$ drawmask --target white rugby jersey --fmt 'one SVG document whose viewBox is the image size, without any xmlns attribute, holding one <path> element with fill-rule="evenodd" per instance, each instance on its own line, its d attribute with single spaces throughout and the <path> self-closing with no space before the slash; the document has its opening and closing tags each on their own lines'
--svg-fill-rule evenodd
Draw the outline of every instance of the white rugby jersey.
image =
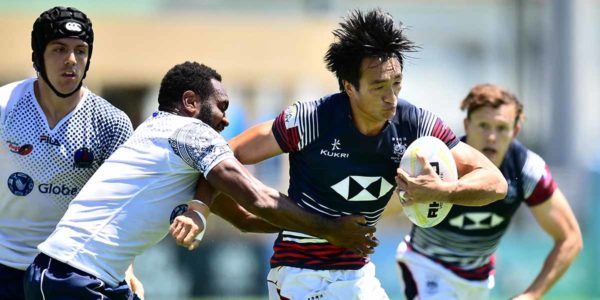
<svg viewBox="0 0 600 300">
<path fill-rule="evenodd" d="M 51 257 L 95 276 L 110 285 L 116 285 L 124 279 L 124 273 L 135 257 L 164 238 L 168 232 L 170 221 L 193 196 L 200 173 L 207 175 L 214 166 L 225 159 L 233 158 L 233 153 L 223 138 L 208 125 L 194 118 L 179 116 L 164 112 L 156 112 L 136 129 L 132 137 L 116 151 L 98 170 L 72 202 L 64 216 L 48 239 L 39 246 L 39 250 Z"/>
<path fill-rule="evenodd" d="M 24 271 L 38 253 L 36 246 L 49 236 L 66 210 L 70 202 L 96 170 L 111 153 L 130 136 L 133 130 L 130 120 L 125 114 L 100 97 L 85 89 L 85 93 L 77 107 L 67 115 L 53 128 L 49 128 L 46 118 L 35 96 L 33 88 L 36 78 L 9 84 L 0 88 L 0 264 Z"/>
</svg>

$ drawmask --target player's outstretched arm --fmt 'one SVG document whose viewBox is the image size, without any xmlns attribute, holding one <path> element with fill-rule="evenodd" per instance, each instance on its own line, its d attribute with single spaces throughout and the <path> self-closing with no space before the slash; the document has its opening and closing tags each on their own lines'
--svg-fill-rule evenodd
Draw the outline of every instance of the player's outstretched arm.
<svg viewBox="0 0 600 300">
<path fill-rule="evenodd" d="M 264 233 L 275 233 L 281 231 L 281 228 L 274 225 L 249 212 L 227 195 L 221 192 L 213 201 L 213 202 L 210 208 L 213 213 L 221 217 L 243 232 Z"/>
<path fill-rule="evenodd" d="M 254 126 L 228 141 L 229 144 L 236 158 L 243 164 L 254 164 L 283 153 L 272 132 L 273 119 L 271 120 Z"/>
<path fill-rule="evenodd" d="M 450 203 L 466 206 L 482 206 L 504 198 L 507 191 L 507 184 L 506 180 L 498 168 L 486 157 L 481 153 L 467 144 L 461 142 L 451 149 L 454 158 L 458 169 L 459 180 L 453 183 L 447 198 Z"/>
<path fill-rule="evenodd" d="M 225 159 L 212 168 L 206 178 L 213 187 L 229 195 L 245 209 L 278 227 L 300 232 L 326 239 L 333 244 L 346 248 L 358 254 L 367 254 L 372 253 L 372 249 L 377 243 L 370 235 L 375 231 L 375 227 L 365 226 L 367 220 L 361 216 L 350 216 L 333 219 L 328 219 L 318 215 L 310 213 L 302 209 L 284 195 L 275 190 L 264 185 L 255 178 L 236 159 Z"/>
<path fill-rule="evenodd" d="M 210 211 L 224 219 L 243 232 L 266 233 L 273 233 L 278 232 L 282 229 L 273 225 L 264 220 L 259 217 L 252 214 L 246 210 L 227 195 L 213 188 L 202 175 L 198 181 L 195 198 L 210 206 Z"/>
<path fill-rule="evenodd" d="M 535 218 L 545 232 L 549 234 L 554 240 L 554 246 L 546 258 L 542 269 L 531 285 L 520 295 L 513 299 L 540 299 L 560 278 L 567 270 L 583 247 L 583 243 L 580 229 L 577 221 L 566 198 L 558 188 L 548 200 L 530 208 Z"/>
</svg>

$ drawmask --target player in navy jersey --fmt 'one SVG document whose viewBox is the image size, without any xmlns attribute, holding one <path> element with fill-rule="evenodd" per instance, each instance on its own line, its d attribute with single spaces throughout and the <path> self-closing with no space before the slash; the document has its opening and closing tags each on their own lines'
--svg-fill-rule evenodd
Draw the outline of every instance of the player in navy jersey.
<svg viewBox="0 0 600 300">
<path fill-rule="evenodd" d="M 55 7 L 42 13 L 34 22 L 31 34 L 32 60 L 38 76 L 0 87 L 0 299 L 23 299 L 23 285 L 24 271 L 38 252 L 36 247 L 48 237 L 66 210 L 70 202 L 109 155 L 130 136 L 133 130 L 129 118 L 121 111 L 83 86 L 83 80 L 90 65 L 94 36 L 91 21 L 84 13 L 74 8 Z M 139 293 L 143 293 L 141 284 L 134 277 L 130 283 Z"/>
<path fill-rule="evenodd" d="M 456 204 L 475 205 L 487 204 L 506 196 L 506 182 L 496 167 L 480 153 L 458 140 L 452 131 L 435 115 L 398 98 L 401 87 L 404 54 L 415 49 L 390 15 L 379 10 L 364 12 L 356 10 L 341 23 L 341 28 L 334 31 L 336 41 L 331 44 L 325 58 L 329 69 L 337 76 L 341 92 L 306 102 L 298 102 L 290 106 L 275 119 L 253 127 L 230 141 L 234 153 L 242 163 L 255 163 L 285 152 L 289 153 L 290 169 L 289 195 L 298 206 L 329 218 L 357 214 L 365 216 L 369 226 L 376 224 L 396 187 L 406 192 L 407 203 L 427 201 L 433 197 Z M 320 238 L 291 230 L 282 230 L 275 242 L 268 281 L 270 299 L 388 299 L 375 275 L 375 269 L 368 256 L 334 245 Z M 443 183 L 424 158 L 420 158 L 427 166 L 421 175 L 412 178 L 397 167 L 406 147 L 420 136 L 434 136 L 445 142 L 450 148 L 457 163 L 460 180 L 454 183 Z"/>
<path fill-rule="evenodd" d="M 475 86 L 462 102 L 461 109 L 468 111 L 464 123 L 466 135 L 462 140 L 483 153 L 500 169 L 508 183 L 508 193 L 503 200 L 479 207 L 454 206 L 443 222 L 433 228 L 420 228 L 414 225 L 411 232 L 399 246 L 397 256 L 407 299 L 487 299 L 494 284 L 494 253 L 516 210 L 525 202 L 539 224 L 554 239 L 554 247 L 548 255 L 542 269 L 531 285 L 514 299 L 540 299 L 564 273 L 582 248 L 582 239 L 578 224 L 565 197 L 558 188 L 547 165 L 541 157 L 529 150 L 516 140 L 523 118 L 523 107 L 516 97 L 506 90 L 494 85 L 485 84 Z"/>
</svg>

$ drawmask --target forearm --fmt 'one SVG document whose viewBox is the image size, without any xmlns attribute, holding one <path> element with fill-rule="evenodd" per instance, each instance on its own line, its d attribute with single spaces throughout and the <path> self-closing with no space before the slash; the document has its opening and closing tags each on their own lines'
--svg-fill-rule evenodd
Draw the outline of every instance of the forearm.
<svg viewBox="0 0 600 300">
<path fill-rule="evenodd" d="M 212 205 L 210 206 L 211 212 L 219 216 L 230 223 L 238 229 L 243 232 L 266 233 L 272 233 L 279 232 L 281 229 L 254 215 L 249 212 L 227 195 L 222 193 L 212 201 Z"/>
<path fill-rule="evenodd" d="M 243 220 L 239 226 L 235 225 L 239 230 L 243 232 L 262 233 L 277 233 L 281 231 L 281 228 L 274 225 L 256 216 L 249 216 Z"/>
<path fill-rule="evenodd" d="M 485 168 L 477 168 L 461 177 L 457 182 L 447 183 L 450 187 L 447 199 L 447 202 L 454 204 L 466 206 L 482 206 L 504 198 L 506 196 L 507 186 L 506 181 L 500 172 L 496 170 Z"/>
<path fill-rule="evenodd" d="M 542 269 L 532 284 L 528 287 L 524 293 L 534 296 L 534 298 L 539 299 L 558 281 L 567 270 L 582 248 L 581 241 L 576 238 L 570 238 L 556 244 L 545 260 L 544 264 Z"/>
<path fill-rule="evenodd" d="M 263 186 L 263 193 L 268 195 L 269 201 L 264 201 L 249 209 L 250 212 L 262 218 L 272 224 L 280 228 L 304 233 L 321 238 L 327 239 L 332 226 L 331 222 L 325 218 L 316 214 L 308 212 L 300 207 L 287 197 L 273 189 Z"/>
</svg>

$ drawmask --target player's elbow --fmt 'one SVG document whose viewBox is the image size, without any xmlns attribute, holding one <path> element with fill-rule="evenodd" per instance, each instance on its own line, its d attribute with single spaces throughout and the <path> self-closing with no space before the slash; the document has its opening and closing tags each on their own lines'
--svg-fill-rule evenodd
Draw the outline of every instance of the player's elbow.
<svg viewBox="0 0 600 300">
<path fill-rule="evenodd" d="M 502 174 L 498 171 L 494 172 L 494 178 L 493 180 L 494 184 L 489 185 L 489 201 L 486 205 L 493 202 L 504 199 L 506 197 L 508 189 L 508 185 L 506 180 Z"/>
<path fill-rule="evenodd" d="M 495 191 L 495 201 L 503 199 L 506 197 L 508 189 L 508 184 L 506 180 L 503 176 L 501 176 L 498 178 L 498 182 Z"/>
</svg>

